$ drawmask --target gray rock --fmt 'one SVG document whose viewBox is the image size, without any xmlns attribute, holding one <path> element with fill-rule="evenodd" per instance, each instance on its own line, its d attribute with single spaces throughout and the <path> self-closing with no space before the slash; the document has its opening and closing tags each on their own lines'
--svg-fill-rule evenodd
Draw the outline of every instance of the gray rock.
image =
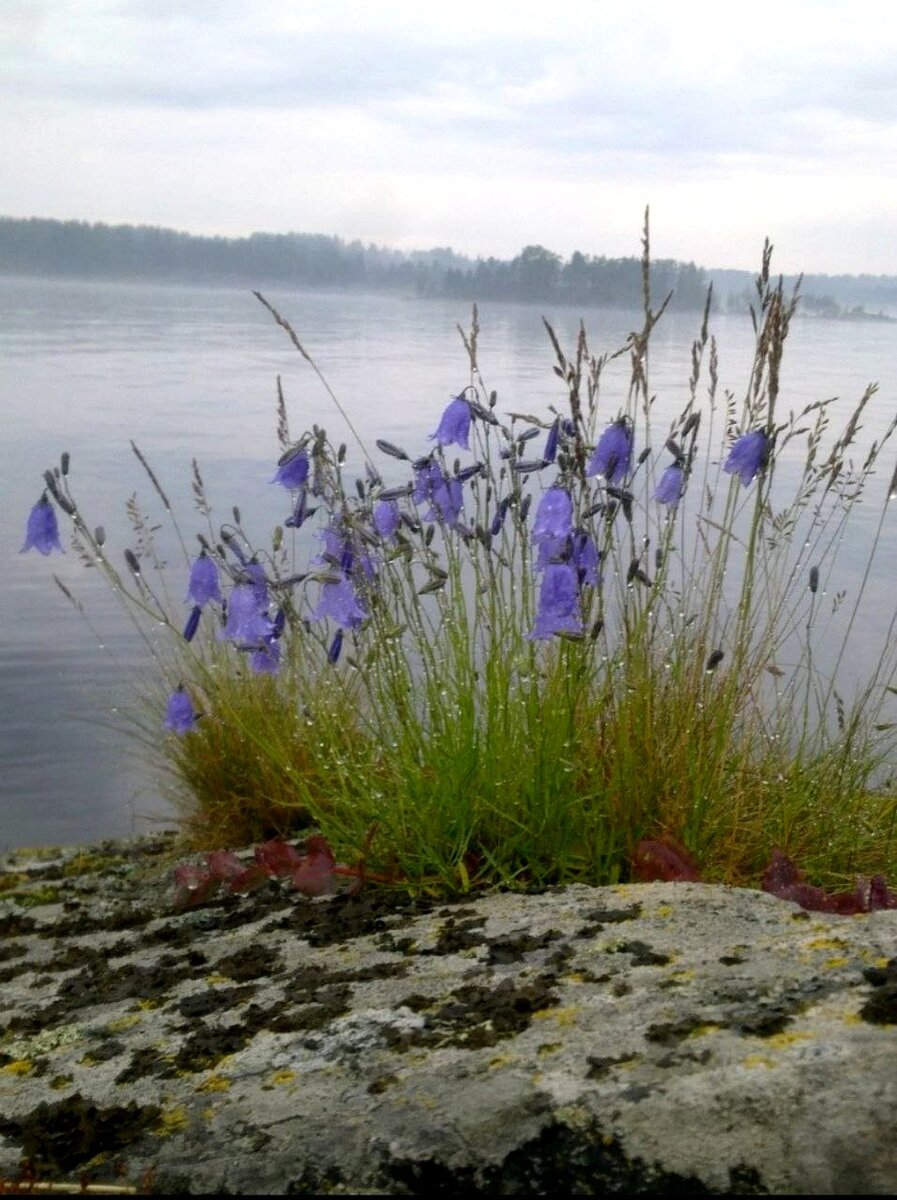
<svg viewBox="0 0 897 1200">
<path fill-rule="evenodd" d="M 274 883 L 249 897 L 224 897 L 194 910 L 173 913 L 166 871 L 172 843 L 160 839 L 66 852 L 7 856 L 0 896 L 0 1179 L 16 1178 L 25 1158 L 40 1180 L 125 1181 L 148 1190 L 193 1192 L 544 1193 L 656 1192 L 878 1194 L 897 1192 L 897 910 L 850 917 L 810 914 L 760 892 L 694 884 L 655 884 L 482 895 L 459 904 L 417 900 L 369 887 L 358 896 L 308 900 Z"/>
</svg>

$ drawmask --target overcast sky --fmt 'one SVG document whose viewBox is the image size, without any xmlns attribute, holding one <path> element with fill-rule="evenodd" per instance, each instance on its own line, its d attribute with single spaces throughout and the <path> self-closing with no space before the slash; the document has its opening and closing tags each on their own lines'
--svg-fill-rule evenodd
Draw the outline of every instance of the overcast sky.
<svg viewBox="0 0 897 1200">
<path fill-rule="evenodd" d="M 243 234 L 256 230 L 318 232 L 409 248 L 449 245 L 464 253 L 511 257 L 527 244 L 616 256 L 638 253 L 643 208 L 650 203 L 654 253 L 713 266 L 755 268 L 765 234 L 774 240 L 778 270 L 897 274 L 897 13 L 891 0 L 753 0 L 739 5 L 678 0 L 439 0 L 0 0 L 0 214 L 163 225 L 198 233 Z"/>
</svg>

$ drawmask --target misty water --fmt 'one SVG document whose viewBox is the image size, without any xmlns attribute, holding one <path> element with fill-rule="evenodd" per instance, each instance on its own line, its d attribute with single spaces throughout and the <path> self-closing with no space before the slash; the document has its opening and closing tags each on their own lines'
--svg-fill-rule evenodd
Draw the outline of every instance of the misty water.
<svg viewBox="0 0 897 1200">
<path fill-rule="evenodd" d="M 62 555 L 19 554 L 27 513 L 42 492 L 42 472 L 70 452 L 73 491 L 89 524 L 104 524 L 113 561 L 133 542 L 124 507 L 132 492 L 161 521 L 159 504 L 129 445 L 133 438 L 150 461 L 189 533 L 202 527 L 190 499 L 190 462 L 198 457 L 218 521 L 226 521 L 235 502 L 260 545 L 287 513 L 288 496 L 269 483 L 278 453 L 275 425 L 276 377 L 281 376 L 294 438 L 315 421 L 349 446 L 349 465 L 361 469 L 361 457 L 319 381 L 247 289 L 0 278 L 0 380 L 4 571 L 0 576 L 0 846 L 61 843 L 141 832 L 172 815 L 150 765 L 126 732 L 127 717 L 152 666 L 97 572 L 85 569 L 70 548 Z M 378 436 L 423 454 L 447 400 L 469 382 L 466 357 L 455 326 L 471 316 L 462 303 L 367 294 L 289 293 L 274 288 L 267 297 L 292 323 L 370 447 Z M 883 431 L 897 407 L 897 324 L 801 320 L 793 323 L 782 376 L 781 411 L 835 395 L 845 414 L 871 380 L 882 385 L 863 425 L 862 448 Z M 498 393 L 497 411 L 542 412 L 565 399 L 537 306 L 482 304 L 480 362 L 485 387 Z M 697 313 L 666 315 L 655 333 L 650 366 L 657 448 L 687 396 L 691 344 L 700 323 Z M 850 669 L 858 682 L 875 663 L 895 601 L 897 509 L 888 521 Z M 581 315 L 594 352 L 617 349 L 639 320 L 633 313 L 554 308 L 546 313 L 571 351 Z M 895 460 L 889 451 L 879 480 L 853 517 L 838 587 L 855 591 Z M 711 324 L 719 346 L 721 387 L 743 396 L 754 343 L 748 317 L 717 315 Z M 625 356 L 606 369 L 602 403 L 609 421 L 625 402 L 629 370 Z M 89 626 L 53 584 L 54 571 L 85 608 Z M 172 557 L 172 593 L 180 600 L 186 586 L 186 570 Z"/>
</svg>

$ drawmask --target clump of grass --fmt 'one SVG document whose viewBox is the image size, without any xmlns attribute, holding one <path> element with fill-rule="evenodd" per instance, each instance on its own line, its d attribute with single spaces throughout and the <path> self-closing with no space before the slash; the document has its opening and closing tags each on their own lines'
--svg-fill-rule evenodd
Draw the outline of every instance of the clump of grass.
<svg viewBox="0 0 897 1200">
<path fill-rule="evenodd" d="M 150 523 L 132 501 L 133 547 L 126 550 L 127 573 L 115 569 L 72 496 L 67 465 L 45 475 L 49 495 L 71 519 L 75 548 L 103 570 L 142 633 L 161 622 L 172 635 L 160 665 L 158 704 L 143 733 L 179 787 L 187 832 L 197 846 L 237 846 L 315 825 L 345 862 L 364 852 L 370 868 L 414 886 L 454 889 L 485 883 L 527 887 L 574 880 L 603 883 L 626 878 L 641 839 L 673 836 L 696 858 L 706 878 L 755 884 L 777 846 L 825 885 L 897 867 L 897 799 L 888 779 L 896 726 L 886 718 L 895 666 L 891 637 L 871 681 L 847 704 L 836 689 L 895 483 L 881 499 L 881 520 L 853 607 L 824 600 L 852 511 L 876 482 L 877 463 L 895 425 L 856 462 L 856 440 L 872 386 L 832 438 L 832 400 L 783 416 L 778 410 L 781 357 L 797 301 L 770 278 L 770 247 L 765 247 L 753 315 L 757 350 L 743 397 L 719 393 L 710 299 L 692 353 L 688 400 L 667 431 L 654 431 L 649 344 L 669 298 L 653 306 L 647 221 L 643 242 L 643 325 L 616 354 L 593 355 L 583 327 L 569 355 L 546 325 L 563 400 L 543 414 L 503 412 L 481 381 L 477 313 L 463 339 L 472 381 L 448 408 L 429 448 L 362 444 L 364 475 L 348 482 L 345 454 L 318 425 L 291 442 L 283 396 L 278 388 L 279 479 L 290 492 L 290 516 L 262 550 L 235 519 L 216 529 L 198 466 L 193 493 L 206 526 L 193 559 L 160 483 L 134 447 L 183 547 L 193 608 L 183 634 Z M 626 396 L 604 397 L 604 368 L 621 354 L 629 357 L 632 375 Z M 29 542 L 46 552 L 53 546 L 46 498 L 29 528 Z M 842 649 L 825 671 L 818 662 L 841 612 Z M 313 369 L 319 371 L 288 322 L 261 298 Z M 167 693 L 169 736 L 157 736 Z"/>
</svg>

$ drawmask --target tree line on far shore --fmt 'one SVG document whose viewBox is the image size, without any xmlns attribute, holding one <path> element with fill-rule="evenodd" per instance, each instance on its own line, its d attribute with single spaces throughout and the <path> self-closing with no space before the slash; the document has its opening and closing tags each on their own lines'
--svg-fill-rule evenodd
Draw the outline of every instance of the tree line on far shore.
<svg viewBox="0 0 897 1200">
<path fill-rule="evenodd" d="M 494 257 L 472 259 L 446 248 L 406 252 L 325 235 L 256 233 L 240 238 L 197 236 L 159 227 L 0 217 L 0 273 L 97 278 L 143 278 L 189 282 L 223 282 L 276 283 L 300 287 L 364 287 L 470 300 L 547 301 L 585 306 L 639 307 L 642 300 L 641 262 L 637 257 L 610 258 L 574 252 L 568 260 L 540 245 L 529 245 L 510 261 Z M 692 263 L 659 260 L 652 262 L 651 290 L 656 304 L 671 290 L 676 307 L 699 310 L 705 303 L 710 276 Z"/>
</svg>

